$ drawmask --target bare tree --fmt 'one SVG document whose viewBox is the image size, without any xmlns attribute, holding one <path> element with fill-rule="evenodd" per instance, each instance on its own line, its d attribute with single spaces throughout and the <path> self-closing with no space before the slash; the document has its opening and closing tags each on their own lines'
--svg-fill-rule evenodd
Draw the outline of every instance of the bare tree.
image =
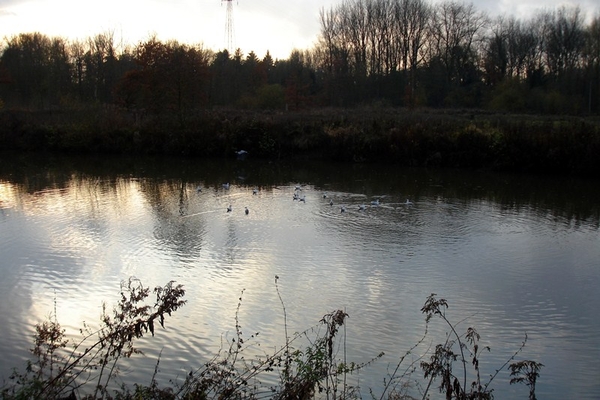
<svg viewBox="0 0 600 400">
<path fill-rule="evenodd" d="M 524 77 L 528 60 L 534 58 L 536 53 L 536 49 L 538 46 L 539 40 L 536 36 L 531 24 L 523 23 L 513 17 L 508 20 L 506 29 L 507 35 L 507 44 L 508 58 L 507 71 L 510 76 L 520 77 Z"/>
<path fill-rule="evenodd" d="M 554 75 L 559 75 L 573 70 L 579 66 L 583 49 L 585 44 L 584 23 L 583 16 L 579 7 L 562 7 L 552 14 L 549 20 L 548 33 L 549 33 L 546 45 L 546 55 L 549 72 Z"/>
<path fill-rule="evenodd" d="M 417 84 L 417 70 L 424 59 L 425 51 L 429 32 L 428 27 L 431 14 L 431 9 L 424 0 L 395 0 L 393 8 L 393 16 L 395 44 L 399 57 L 397 62 L 398 68 L 408 74 L 409 84 L 408 100 L 410 104 L 414 103 Z"/>
<path fill-rule="evenodd" d="M 430 58 L 438 58 L 446 70 L 448 81 L 454 81 L 462 79 L 461 74 L 461 69 L 475 61 L 476 41 L 483 39 L 483 29 L 488 21 L 485 14 L 477 11 L 473 5 L 449 1 L 440 4 L 436 7 L 430 24 L 431 38 L 429 50 L 431 51 Z"/>
<path fill-rule="evenodd" d="M 348 42 L 351 47 L 352 60 L 354 69 L 357 75 L 363 77 L 367 75 L 367 56 L 368 46 L 367 42 L 368 24 L 365 3 L 363 0 L 358 0 L 352 3 L 343 3 L 339 9 L 341 26 L 341 30 L 344 40 Z"/>
<path fill-rule="evenodd" d="M 585 31 L 586 44 L 583 53 L 583 61 L 587 75 L 588 85 L 588 97 L 587 101 L 588 105 L 588 111 L 590 114 L 594 108 L 598 112 L 600 100 L 600 16 L 598 14 L 592 21 Z"/>
<path fill-rule="evenodd" d="M 400 54 L 399 67 L 403 70 L 415 70 L 420 64 L 423 58 L 422 53 L 426 43 L 429 19 L 431 14 L 431 9 L 424 0 L 396 0 L 394 6 L 394 20 L 396 27 L 396 35 Z"/>
</svg>

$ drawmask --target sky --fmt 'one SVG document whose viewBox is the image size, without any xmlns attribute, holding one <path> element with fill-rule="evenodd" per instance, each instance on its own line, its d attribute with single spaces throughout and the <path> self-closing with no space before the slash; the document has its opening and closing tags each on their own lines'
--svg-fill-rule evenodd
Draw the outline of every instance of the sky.
<svg viewBox="0 0 600 400">
<path fill-rule="evenodd" d="M 0 39 L 23 33 L 40 32 L 49 36 L 83 40 L 98 34 L 113 32 L 117 43 L 134 45 L 154 35 L 159 39 L 165 41 L 173 39 L 181 43 L 201 44 L 206 48 L 218 51 L 227 47 L 226 22 L 227 2 L 219 0 L 0 0 Z M 302 50 L 312 48 L 320 32 L 319 13 L 322 8 L 327 10 L 343 1 L 336 0 L 232 0 L 233 46 L 241 49 L 244 54 L 254 51 L 259 58 L 263 58 L 268 50 L 274 59 L 287 59 L 294 48 Z M 511 15 L 520 18 L 526 18 L 539 10 L 556 8 L 561 5 L 579 5 L 589 17 L 600 14 L 600 2 L 595 0 L 475 0 L 471 1 L 478 10 L 487 12 L 490 16 Z M 434 3 L 442 0 L 429 0 Z"/>
</svg>

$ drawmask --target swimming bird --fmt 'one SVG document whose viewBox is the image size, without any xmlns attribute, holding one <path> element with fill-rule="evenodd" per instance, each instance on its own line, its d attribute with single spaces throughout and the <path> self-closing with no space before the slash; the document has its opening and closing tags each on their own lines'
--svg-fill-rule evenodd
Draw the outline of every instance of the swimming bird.
<svg viewBox="0 0 600 400">
<path fill-rule="evenodd" d="M 196 191 L 198 193 L 202 192 L 202 188 L 201 186 L 197 186 Z"/>
<path fill-rule="evenodd" d="M 230 204 L 227 208 L 227 212 L 231 212 L 232 211 L 232 207 Z"/>
<path fill-rule="evenodd" d="M 333 201 L 331 198 L 329 204 L 331 206 L 333 206 Z"/>
<path fill-rule="evenodd" d="M 299 201 L 304 202 L 306 202 L 305 197 L 304 195 L 300 197 L 299 200 Z"/>
<path fill-rule="evenodd" d="M 248 215 L 249 214 L 249 210 L 246 206 L 245 208 L 245 214 Z"/>
<path fill-rule="evenodd" d="M 323 198 L 327 198 L 327 193 L 325 193 L 327 192 L 323 193 L 322 197 L 323 195 Z"/>
<path fill-rule="evenodd" d="M 341 214 L 342 213 L 346 212 L 346 210 L 345 206 L 342 205 L 340 209 Z"/>
<path fill-rule="evenodd" d="M 230 184 L 228 183 L 223 184 L 222 186 L 225 190 L 229 190 L 230 188 Z"/>
<path fill-rule="evenodd" d="M 366 210 L 366 206 L 364 204 L 360 204 L 362 205 L 359 205 L 358 209 L 359 211 L 363 211 Z"/>
<path fill-rule="evenodd" d="M 254 188 L 253 191 L 253 195 L 257 195 L 258 193 L 258 188 Z"/>
<path fill-rule="evenodd" d="M 407 199 L 405 203 L 404 203 L 406 206 L 413 205 L 413 202 L 408 199 Z"/>
<path fill-rule="evenodd" d="M 371 205 L 376 205 L 377 207 L 380 203 L 379 199 L 377 199 L 372 201 L 371 200 Z"/>
</svg>

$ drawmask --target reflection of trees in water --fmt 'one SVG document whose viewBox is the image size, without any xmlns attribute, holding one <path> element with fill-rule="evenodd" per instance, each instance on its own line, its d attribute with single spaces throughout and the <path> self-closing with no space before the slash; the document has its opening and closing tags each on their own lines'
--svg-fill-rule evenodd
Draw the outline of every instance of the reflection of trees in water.
<svg viewBox="0 0 600 400">
<path fill-rule="evenodd" d="M 465 240 L 469 230 L 485 230 L 482 212 L 487 209 L 496 209 L 500 215 L 515 216 L 525 220 L 538 221 L 554 230 L 553 226 L 574 229 L 586 226 L 597 230 L 600 219 L 600 208 L 593 201 L 600 190 L 598 186 L 586 181 L 561 177 L 550 177 L 511 175 L 469 171 L 410 169 L 358 164 L 335 166 L 326 170 L 322 177 L 315 179 L 315 190 L 337 194 L 336 204 L 343 202 L 349 211 L 342 219 L 338 214 L 323 229 L 336 229 L 336 235 L 352 239 L 357 233 L 348 231 L 349 227 L 360 231 L 365 241 L 377 246 L 394 245 L 410 249 L 417 245 Z M 375 198 L 381 199 L 381 206 L 371 207 L 368 202 Z M 367 203 L 367 209 L 363 212 L 356 211 L 359 203 Z M 407 198 L 414 202 L 413 206 L 407 207 L 402 204 Z"/>
<path fill-rule="evenodd" d="M 199 213 L 192 217 L 188 215 L 198 211 L 190 207 L 190 196 L 195 194 L 195 184 L 187 183 L 183 180 L 171 180 L 159 182 L 154 180 L 146 179 L 140 183 L 141 193 L 148 202 L 156 217 L 156 224 L 154 230 L 154 236 L 166 250 L 178 257 L 186 257 L 185 262 L 198 257 L 202 249 L 205 230 L 203 216 Z M 196 204 L 202 197 L 197 196 Z"/>
<path fill-rule="evenodd" d="M 18 193 L 38 195 L 48 189 L 65 189 L 77 187 L 80 193 L 88 191 L 87 198 L 97 202 L 99 197 L 112 193 L 119 198 L 127 195 L 131 178 L 139 180 L 144 196 L 161 220 L 170 215 L 165 208 L 167 204 L 176 204 L 175 215 L 189 213 L 191 195 L 195 194 L 195 182 L 202 181 L 206 187 L 220 188 L 222 182 L 264 188 L 293 183 L 310 183 L 318 190 L 331 190 L 329 185 L 334 184 L 339 192 L 361 193 L 368 197 L 386 195 L 391 197 L 393 202 L 428 198 L 439 199 L 443 202 L 474 201 L 487 201 L 495 203 L 509 211 L 527 210 L 540 216 L 557 220 L 575 227 L 585 224 L 600 226 L 600 208 L 596 201 L 600 187 L 592 182 L 568 177 L 515 175 L 455 170 L 434 170 L 398 168 L 392 165 L 348 164 L 317 162 L 265 162 L 249 159 L 242 162 L 228 159 L 212 160 L 93 157 L 68 157 L 5 155 L 0 166 L 0 178 L 15 185 Z M 152 190 L 148 188 L 151 184 L 160 185 Z"/>
<path fill-rule="evenodd" d="M 238 254 L 238 237 L 236 227 L 234 222 L 231 218 L 226 223 L 227 227 L 227 231 L 225 244 L 224 249 L 224 257 L 229 265 L 234 265 L 236 262 Z"/>
</svg>

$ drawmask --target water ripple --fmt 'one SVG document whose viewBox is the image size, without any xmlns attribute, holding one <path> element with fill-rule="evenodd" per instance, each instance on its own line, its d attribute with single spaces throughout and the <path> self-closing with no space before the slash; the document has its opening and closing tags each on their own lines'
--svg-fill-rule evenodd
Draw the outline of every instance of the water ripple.
<svg viewBox="0 0 600 400">
<path fill-rule="evenodd" d="M 103 300 L 110 307 L 118 300 L 119 284 L 134 275 L 151 288 L 173 279 L 186 285 L 188 304 L 167 321 L 166 328 L 139 343 L 146 354 L 143 362 L 126 364 L 124 379 L 143 383 L 151 376 L 158 361 L 166 380 L 200 367 L 236 339 L 236 324 L 248 342 L 248 355 L 277 351 L 289 336 L 319 324 L 320 317 L 339 308 L 350 315 L 344 330 L 349 360 L 365 363 L 384 350 L 386 356 L 361 377 L 361 386 L 378 385 L 398 359 L 419 340 L 424 330 L 424 317 L 419 310 L 428 294 L 438 293 L 449 301 L 448 315 L 463 328 L 475 325 L 493 350 L 483 363 L 491 368 L 507 360 L 528 334 L 523 356 L 546 364 L 539 389 L 544 398 L 558 398 L 552 393 L 578 393 L 582 397 L 597 392 L 593 377 L 598 376 L 595 347 L 600 331 L 593 299 L 600 281 L 598 266 L 598 224 L 573 218 L 571 214 L 542 207 L 537 202 L 498 200 L 480 188 L 475 192 L 430 178 L 424 183 L 385 174 L 300 186 L 305 201 L 294 200 L 297 179 L 278 178 L 275 182 L 256 182 L 261 191 L 253 195 L 254 185 L 233 179 L 242 173 L 210 176 L 206 170 L 199 170 L 190 177 L 82 178 L 74 178 L 60 187 L 51 186 L 25 192 L 4 179 L 0 199 L 0 273 L 0 314 L 5 322 L 0 328 L 0 351 L 11 365 L 2 365 L 2 373 L 26 357 L 33 325 L 56 311 L 63 325 L 74 336 L 83 320 L 90 324 L 98 322 Z M 427 344 L 444 339 L 447 327 L 434 320 Z M 221 186 L 226 180 L 232 182 L 228 190 Z M 564 360 L 569 360 L 570 370 L 564 370 Z M 419 348 L 414 354 L 419 356 L 427 350 Z"/>
</svg>

